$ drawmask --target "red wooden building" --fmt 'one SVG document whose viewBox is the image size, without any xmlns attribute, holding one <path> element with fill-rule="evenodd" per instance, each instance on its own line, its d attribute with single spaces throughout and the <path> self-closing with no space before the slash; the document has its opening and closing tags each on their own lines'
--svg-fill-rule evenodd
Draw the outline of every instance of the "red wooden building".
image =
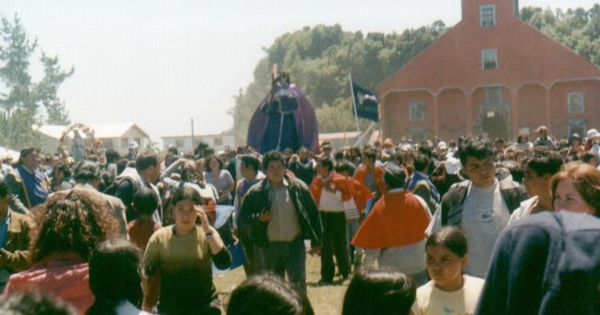
<svg viewBox="0 0 600 315">
<path fill-rule="evenodd" d="M 492 138 L 501 137 L 514 140 L 519 132 L 530 132 L 530 139 L 536 136 L 534 130 L 539 125 L 547 126 L 550 134 L 563 139 L 575 132 L 584 135 L 587 129 L 600 127 L 600 69 L 593 64 L 519 19 L 518 0 L 462 0 L 462 20 L 423 52 L 400 69 L 377 87 L 381 102 L 382 136 L 398 139 L 402 136 L 412 137 L 416 141 L 438 136 L 445 140 L 455 139 L 459 136 L 486 133 Z"/>
</svg>

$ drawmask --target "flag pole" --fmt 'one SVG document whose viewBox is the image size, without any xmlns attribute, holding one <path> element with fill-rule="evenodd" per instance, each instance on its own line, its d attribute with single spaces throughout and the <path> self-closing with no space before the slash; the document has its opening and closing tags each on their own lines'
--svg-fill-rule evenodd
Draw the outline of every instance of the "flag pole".
<svg viewBox="0 0 600 315">
<path fill-rule="evenodd" d="M 356 125 L 356 130 L 360 132 L 359 124 L 358 120 L 357 109 L 356 105 L 355 96 L 353 88 L 352 80 L 351 76 L 351 72 L 349 72 L 349 80 L 352 97 L 352 100 L 354 113 Z"/>
<path fill-rule="evenodd" d="M 195 148 L 194 147 L 194 124 L 193 117 L 191 117 L 191 140 L 192 152 L 193 152 Z"/>
</svg>

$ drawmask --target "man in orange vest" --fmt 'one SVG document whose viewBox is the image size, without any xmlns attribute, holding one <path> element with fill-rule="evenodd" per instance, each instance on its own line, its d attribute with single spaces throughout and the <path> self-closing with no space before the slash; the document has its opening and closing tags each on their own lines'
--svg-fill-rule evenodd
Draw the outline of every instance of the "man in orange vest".
<svg viewBox="0 0 600 315">
<path fill-rule="evenodd" d="M 367 187 L 374 195 L 374 202 L 380 198 L 384 191 L 383 175 L 384 171 L 382 166 L 376 164 L 377 153 L 372 150 L 365 150 L 363 157 L 363 164 L 355 171 L 354 178 Z"/>
<path fill-rule="evenodd" d="M 348 183 L 345 177 L 333 171 L 334 167 L 334 163 L 331 157 L 324 155 L 318 159 L 317 168 L 317 172 L 318 176 L 313 180 L 310 187 L 311 193 L 318 207 L 323 225 L 323 244 L 321 254 L 321 284 L 332 284 L 335 272 L 335 266 L 333 262 L 333 256 L 335 255 L 338 268 L 343 280 L 348 278 L 350 270 L 346 238 L 346 221 L 344 203 L 352 198 Z"/>
<path fill-rule="evenodd" d="M 406 182 L 406 173 L 404 169 L 389 162 L 385 167 L 384 181 L 387 188 L 381 199 L 374 205 L 372 210 L 361 226 L 352 242 L 353 245 L 365 248 L 365 255 L 362 264 L 368 269 L 376 266 L 380 269 L 398 271 L 406 274 L 411 277 L 417 286 L 427 283 L 425 256 L 426 229 L 431 220 L 431 215 L 424 200 L 411 192 L 403 188 Z"/>
</svg>

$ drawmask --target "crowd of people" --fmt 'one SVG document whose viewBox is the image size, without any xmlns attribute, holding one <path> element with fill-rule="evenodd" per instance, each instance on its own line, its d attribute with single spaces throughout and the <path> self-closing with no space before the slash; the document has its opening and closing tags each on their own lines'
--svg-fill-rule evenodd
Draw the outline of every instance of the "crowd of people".
<svg viewBox="0 0 600 315">
<path fill-rule="evenodd" d="M 414 143 L 408 139 L 389 139 L 362 147 L 333 148 L 330 143 L 321 143 L 319 153 L 302 148 L 259 154 L 249 147 L 217 153 L 201 142 L 193 153 L 182 153 L 171 146 L 164 155 L 154 152 L 138 153 L 138 146 L 132 145 L 129 155 L 122 157 L 112 149 L 101 156 L 90 154 L 78 159 L 60 154 L 44 156 L 36 148 L 22 148 L 18 162 L 4 161 L 0 170 L 0 285 L 4 293 L 0 307 L 11 307 L 17 299 L 55 305 L 60 314 L 315 314 L 307 295 L 306 254 L 320 255 L 320 279 L 316 285 L 329 286 L 350 282 L 343 301 L 339 301 L 341 314 L 600 314 L 600 191 L 600 132 L 590 128 L 584 139 L 575 133 L 567 140 L 556 141 L 542 125 L 534 142 L 524 133 L 513 141 L 476 136 L 443 141 L 437 139 Z M 213 280 L 213 268 L 228 269 L 234 259 L 229 249 L 241 245 L 246 280 L 234 289 L 224 308 Z"/>
</svg>

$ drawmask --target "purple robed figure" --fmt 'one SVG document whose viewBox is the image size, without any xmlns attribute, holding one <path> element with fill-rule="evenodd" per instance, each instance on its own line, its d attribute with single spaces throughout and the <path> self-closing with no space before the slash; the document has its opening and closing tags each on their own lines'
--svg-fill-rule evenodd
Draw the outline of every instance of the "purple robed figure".
<svg viewBox="0 0 600 315">
<path fill-rule="evenodd" d="M 249 125 L 247 137 L 247 144 L 263 154 L 272 150 L 282 151 L 289 148 L 295 151 L 303 146 L 314 152 L 318 152 L 318 126 L 316 116 L 313 107 L 296 85 L 289 83 L 289 74 L 282 72 L 274 81 L 273 88 L 254 112 Z"/>
</svg>

